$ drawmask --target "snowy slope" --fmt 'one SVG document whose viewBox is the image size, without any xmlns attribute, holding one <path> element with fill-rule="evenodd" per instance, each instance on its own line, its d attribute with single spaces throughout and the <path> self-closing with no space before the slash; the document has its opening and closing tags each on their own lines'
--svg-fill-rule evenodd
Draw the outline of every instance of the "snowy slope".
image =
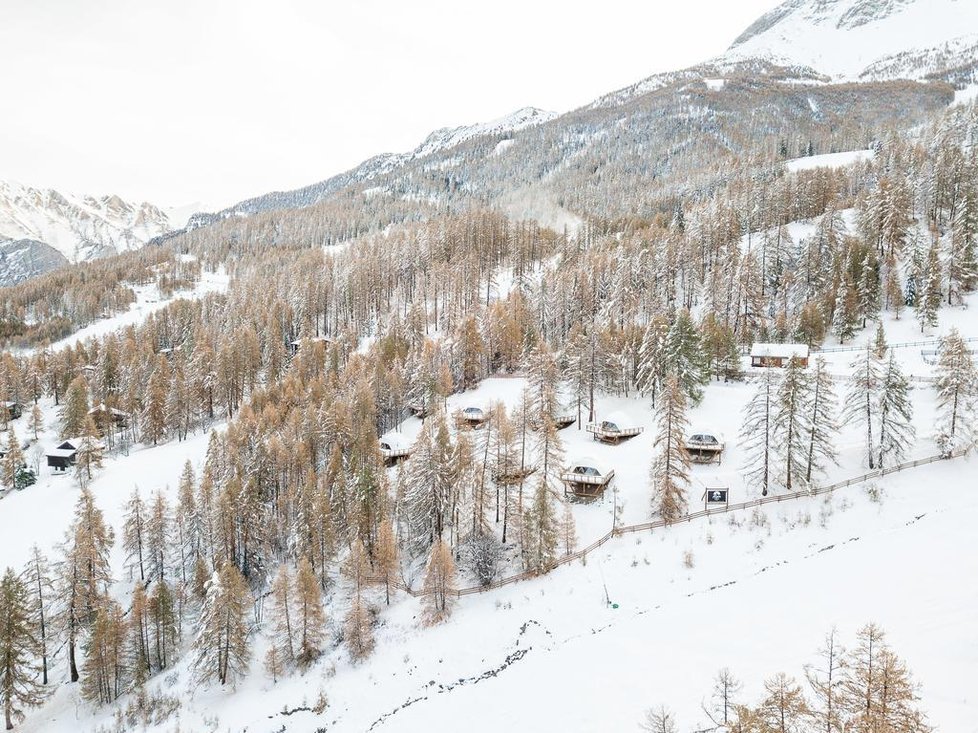
<svg viewBox="0 0 978 733">
<path fill-rule="evenodd" d="M 835 79 L 888 78 L 921 78 L 931 72 L 978 59 L 978 4 L 970 0 L 788 0 L 759 19 L 740 35 L 719 62 L 762 60 L 785 66 L 810 68 Z"/>
<path fill-rule="evenodd" d="M 499 135 L 517 131 L 533 125 L 541 124 L 556 118 L 559 114 L 532 107 L 525 107 L 505 116 L 492 121 L 453 128 L 442 128 L 431 133 L 419 147 L 410 154 L 414 157 L 419 157 L 456 146 L 472 138 L 480 136 Z"/>
<path fill-rule="evenodd" d="M 24 239 L 37 240 L 51 246 L 73 263 L 141 247 L 151 239 L 174 228 L 167 214 L 152 204 L 128 202 L 115 195 L 97 197 L 67 194 L 51 189 L 41 189 L 7 181 L 0 181 L 0 237 L 17 240 Z"/>
</svg>

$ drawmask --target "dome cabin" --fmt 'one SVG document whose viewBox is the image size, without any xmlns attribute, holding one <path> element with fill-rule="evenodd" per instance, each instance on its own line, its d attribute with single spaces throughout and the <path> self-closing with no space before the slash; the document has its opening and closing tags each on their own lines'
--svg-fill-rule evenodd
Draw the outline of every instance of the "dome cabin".
<svg viewBox="0 0 978 733">
<path fill-rule="evenodd" d="M 488 413 L 482 407 L 470 405 L 461 410 L 461 412 L 457 415 L 461 426 L 466 426 L 472 428 L 481 428 L 489 419 Z"/>
<path fill-rule="evenodd" d="M 685 441 L 685 448 L 692 462 L 702 464 L 721 463 L 721 458 L 725 445 L 721 437 L 711 432 L 701 430 L 689 434 Z"/>
<path fill-rule="evenodd" d="M 379 449 L 386 465 L 390 466 L 410 457 L 412 450 L 412 444 L 401 433 L 390 433 L 379 438 Z"/>
<path fill-rule="evenodd" d="M 560 476 L 565 485 L 565 492 L 581 498 L 594 498 L 602 495 L 616 473 L 592 457 L 582 457 L 570 464 Z"/>
<path fill-rule="evenodd" d="M 798 359 L 802 366 L 808 367 L 809 357 L 809 345 L 796 343 L 754 343 L 750 354 L 752 367 L 785 367 L 793 357 Z"/>
<path fill-rule="evenodd" d="M 641 434 L 645 429 L 623 412 L 614 412 L 602 420 L 590 423 L 586 426 L 586 430 L 592 434 L 594 440 L 617 445 L 621 441 Z"/>
</svg>

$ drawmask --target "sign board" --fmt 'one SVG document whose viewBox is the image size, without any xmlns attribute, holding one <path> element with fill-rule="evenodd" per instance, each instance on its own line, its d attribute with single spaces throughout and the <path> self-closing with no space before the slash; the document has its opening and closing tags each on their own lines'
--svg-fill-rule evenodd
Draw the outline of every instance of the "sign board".
<svg viewBox="0 0 978 733">
<path fill-rule="evenodd" d="M 729 488 L 707 488 L 704 493 L 705 508 L 708 510 L 712 508 L 725 507 L 728 505 L 729 495 Z"/>
</svg>

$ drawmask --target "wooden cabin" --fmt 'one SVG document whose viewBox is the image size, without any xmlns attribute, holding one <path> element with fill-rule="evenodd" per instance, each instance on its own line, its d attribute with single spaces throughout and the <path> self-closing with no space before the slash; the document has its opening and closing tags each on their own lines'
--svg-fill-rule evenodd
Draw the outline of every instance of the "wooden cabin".
<svg viewBox="0 0 978 733">
<path fill-rule="evenodd" d="M 393 465 L 400 461 L 409 457 L 412 450 L 412 445 L 404 436 L 398 433 L 389 433 L 379 439 L 379 448 L 386 465 Z"/>
<path fill-rule="evenodd" d="M 701 464 L 720 463 L 725 444 L 717 435 L 706 431 L 697 431 L 688 436 L 685 441 L 685 448 L 692 462 Z"/>
<path fill-rule="evenodd" d="M 459 414 L 459 420 L 462 425 L 474 428 L 481 428 L 488 420 L 488 414 L 483 408 L 475 406 L 467 406 Z"/>
<path fill-rule="evenodd" d="M 591 457 L 583 457 L 572 463 L 562 472 L 561 479 L 565 485 L 565 492 L 581 498 L 592 498 L 602 495 L 616 473 Z"/>
<path fill-rule="evenodd" d="M 88 413 L 93 419 L 101 434 L 105 435 L 109 427 L 113 427 L 117 429 L 123 430 L 127 428 L 130 422 L 131 417 L 130 413 L 115 408 L 107 407 L 103 402 L 88 411 Z"/>
<path fill-rule="evenodd" d="M 594 440 L 599 440 L 606 443 L 617 444 L 621 441 L 641 434 L 645 430 L 624 413 L 616 412 L 602 420 L 587 424 L 586 429 L 592 435 Z"/>
<path fill-rule="evenodd" d="M 56 447 L 46 453 L 47 464 L 55 473 L 65 471 L 75 464 L 78 451 L 86 446 L 90 440 L 93 446 L 99 450 L 104 450 L 105 446 L 101 440 L 82 436 L 65 440 Z"/>
<path fill-rule="evenodd" d="M 19 402 L 11 401 L 4 401 L 0 403 L 0 407 L 3 411 L 3 420 L 4 422 L 22 417 L 22 407 Z"/>
<path fill-rule="evenodd" d="M 314 336 L 312 337 L 305 337 L 293 340 L 289 345 L 290 352 L 293 356 L 297 354 L 305 343 L 322 343 L 327 346 L 332 340 L 324 336 Z"/>
<path fill-rule="evenodd" d="M 785 367 L 792 358 L 798 359 L 804 367 L 808 366 L 810 351 L 808 345 L 797 343 L 754 343 L 751 349 L 751 367 Z"/>
</svg>

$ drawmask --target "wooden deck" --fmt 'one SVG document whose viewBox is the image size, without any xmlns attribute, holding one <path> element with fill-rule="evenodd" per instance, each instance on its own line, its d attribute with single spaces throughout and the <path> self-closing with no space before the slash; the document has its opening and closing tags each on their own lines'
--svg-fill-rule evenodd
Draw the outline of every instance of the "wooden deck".
<svg viewBox="0 0 978 733">
<path fill-rule="evenodd" d="M 686 441 L 685 448 L 692 462 L 700 464 L 710 464 L 714 463 L 719 464 L 722 462 L 722 454 L 724 450 L 724 443 L 707 443 L 695 441 Z"/>
<path fill-rule="evenodd" d="M 639 427 L 633 427 L 621 429 L 608 429 L 603 427 L 601 423 L 588 423 L 586 427 L 587 432 L 591 433 L 594 440 L 598 440 L 610 444 L 617 444 L 621 441 L 634 437 L 642 433 L 645 428 Z"/>
<path fill-rule="evenodd" d="M 565 493 L 570 493 L 577 497 L 586 498 L 593 498 L 601 496 L 615 475 L 614 469 L 605 474 L 590 474 L 573 471 L 564 471 L 560 476 L 565 485 Z"/>
</svg>

